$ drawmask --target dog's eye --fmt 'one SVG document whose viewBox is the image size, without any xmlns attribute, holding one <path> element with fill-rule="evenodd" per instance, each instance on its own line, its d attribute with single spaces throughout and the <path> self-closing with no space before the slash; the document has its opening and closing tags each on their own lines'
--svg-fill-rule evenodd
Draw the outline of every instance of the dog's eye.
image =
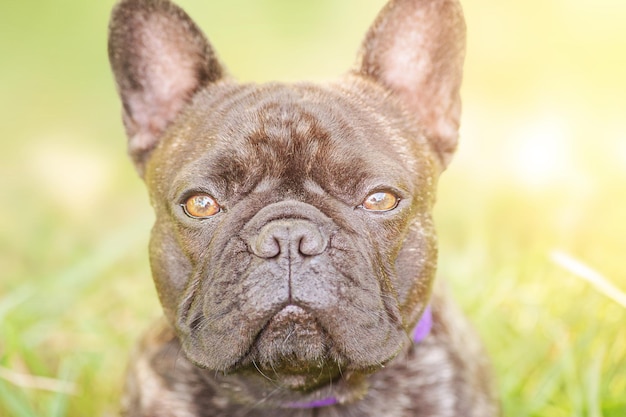
<svg viewBox="0 0 626 417">
<path fill-rule="evenodd" d="M 395 195 L 389 192 L 377 192 L 368 196 L 362 204 L 362 208 L 368 211 L 389 211 L 395 209 L 399 203 L 400 199 Z"/>
<path fill-rule="evenodd" d="M 197 194 L 188 198 L 184 204 L 181 204 L 185 212 L 189 217 L 201 219 L 211 217 L 215 215 L 221 211 L 221 207 L 214 198 L 207 194 Z"/>
</svg>

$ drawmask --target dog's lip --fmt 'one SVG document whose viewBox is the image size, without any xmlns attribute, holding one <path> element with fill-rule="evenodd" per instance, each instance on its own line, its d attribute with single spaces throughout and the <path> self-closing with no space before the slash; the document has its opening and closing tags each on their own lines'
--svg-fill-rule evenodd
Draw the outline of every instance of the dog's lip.
<svg viewBox="0 0 626 417">
<path fill-rule="evenodd" d="M 294 303 L 286 303 L 285 305 L 277 309 L 277 311 L 269 317 L 265 323 L 260 329 L 253 343 L 255 345 L 265 332 L 274 328 L 284 326 L 300 326 L 300 331 L 306 332 L 309 331 L 322 333 L 326 337 L 327 333 L 320 322 L 315 316 L 315 315 L 306 308 Z"/>
<path fill-rule="evenodd" d="M 282 320 L 289 317 L 294 318 L 304 318 L 313 317 L 313 315 L 309 312 L 305 308 L 293 303 L 288 303 L 275 314 L 274 314 L 270 320 Z"/>
</svg>

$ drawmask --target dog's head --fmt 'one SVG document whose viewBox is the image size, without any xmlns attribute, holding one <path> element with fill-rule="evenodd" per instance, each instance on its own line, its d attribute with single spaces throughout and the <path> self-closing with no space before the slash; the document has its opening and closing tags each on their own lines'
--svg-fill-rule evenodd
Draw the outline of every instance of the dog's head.
<svg viewBox="0 0 626 417">
<path fill-rule="evenodd" d="M 114 10 L 110 26 L 109 55 L 121 97 L 131 156 L 147 184 L 157 218 L 150 245 L 152 273 L 166 316 L 175 328 L 187 357 L 200 367 L 231 372 L 244 371 L 254 366 L 284 377 L 296 387 L 309 387 L 344 370 L 369 372 L 393 358 L 410 339 L 408 335 L 428 303 L 436 262 L 436 239 L 431 216 L 438 176 L 448 163 L 456 146 L 460 111 L 459 89 L 464 51 L 464 22 L 457 0 L 392 0 L 382 11 L 365 38 L 356 67 L 336 81 L 322 85 L 302 84 L 240 85 L 228 77 L 203 34 L 183 11 L 166 0 L 123 0 Z"/>
</svg>

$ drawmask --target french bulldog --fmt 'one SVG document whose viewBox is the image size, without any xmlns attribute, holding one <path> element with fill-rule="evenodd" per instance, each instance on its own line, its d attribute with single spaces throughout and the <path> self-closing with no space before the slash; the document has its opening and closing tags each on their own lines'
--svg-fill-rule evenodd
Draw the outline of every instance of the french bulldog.
<svg viewBox="0 0 626 417">
<path fill-rule="evenodd" d="M 390 0 L 367 33 L 355 66 L 337 80 L 322 84 L 300 83 L 238 84 L 225 70 L 203 33 L 182 9 L 167 0 L 121 0 L 113 10 L 109 28 L 109 58 L 123 106 L 123 120 L 129 139 L 129 153 L 146 185 L 157 216 L 150 240 L 150 266 L 165 316 L 144 335 L 130 363 L 121 411 L 126 417 L 367 416 L 489 417 L 499 414 L 488 363 L 477 336 L 440 286 L 434 284 L 438 248 L 431 214 L 438 177 L 450 161 L 457 144 L 461 104 L 459 95 L 464 57 L 465 24 L 458 0 Z"/>
</svg>

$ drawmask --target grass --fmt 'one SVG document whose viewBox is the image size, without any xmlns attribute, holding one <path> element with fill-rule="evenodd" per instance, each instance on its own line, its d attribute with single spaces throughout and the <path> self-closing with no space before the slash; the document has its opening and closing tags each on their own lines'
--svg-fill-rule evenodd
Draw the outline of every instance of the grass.
<svg viewBox="0 0 626 417">
<path fill-rule="evenodd" d="M 505 197 L 507 191 L 500 191 L 474 209 L 480 213 L 472 213 L 472 226 L 454 224 L 456 237 L 443 236 L 440 271 L 451 279 L 457 296 L 471 313 L 475 323 L 481 332 L 493 357 L 507 416 L 623 416 L 626 410 L 623 394 L 626 384 L 626 336 L 623 331 L 625 308 L 599 292 L 591 285 L 555 262 L 551 254 L 556 249 L 566 248 L 579 257 L 592 251 L 585 247 L 598 245 L 593 231 L 578 230 L 577 242 L 587 242 L 580 248 L 568 239 L 558 239 L 558 232 L 549 228 L 566 204 L 562 199 L 552 201 L 544 195 L 538 207 L 529 206 L 528 196 L 521 194 Z M 619 218 L 596 219 L 594 212 L 588 212 L 597 228 L 605 222 L 612 227 L 619 224 Z M 611 247 L 604 244 L 603 249 L 616 255 L 622 245 Z M 503 222 L 505 212 L 524 217 Z M 441 220 L 447 219 L 446 214 L 440 213 Z"/>
<path fill-rule="evenodd" d="M 442 177 L 436 216 L 440 237 L 440 273 L 480 332 L 491 355 L 506 417 L 622 417 L 626 415 L 626 308 L 618 302 L 626 287 L 623 260 L 626 243 L 626 193 L 626 132 L 623 126 L 623 110 L 626 106 L 626 33 L 623 26 L 626 6 L 606 0 L 595 3 L 575 0 L 548 5 L 538 0 L 498 6 L 484 0 L 468 0 L 464 3 L 469 26 L 469 49 L 464 90 L 465 105 L 461 148 L 449 171 Z M 0 49 L 4 55 L 0 73 L 0 110 L 3 115 L 0 138 L 0 417 L 115 416 L 126 357 L 140 333 L 160 311 L 148 271 L 147 242 L 152 216 L 145 192 L 126 158 L 119 109 L 105 55 L 107 14 L 114 0 L 94 3 L 70 0 L 61 4 L 43 1 L 36 9 L 18 2 L 0 5 Z M 218 2 L 180 1 L 201 23 L 234 73 L 245 80 L 330 78 L 349 66 L 360 37 L 384 0 L 318 1 L 301 10 L 285 0 Z M 553 255 L 558 250 L 614 285 L 603 290 L 583 278 L 591 272 Z"/>
</svg>

